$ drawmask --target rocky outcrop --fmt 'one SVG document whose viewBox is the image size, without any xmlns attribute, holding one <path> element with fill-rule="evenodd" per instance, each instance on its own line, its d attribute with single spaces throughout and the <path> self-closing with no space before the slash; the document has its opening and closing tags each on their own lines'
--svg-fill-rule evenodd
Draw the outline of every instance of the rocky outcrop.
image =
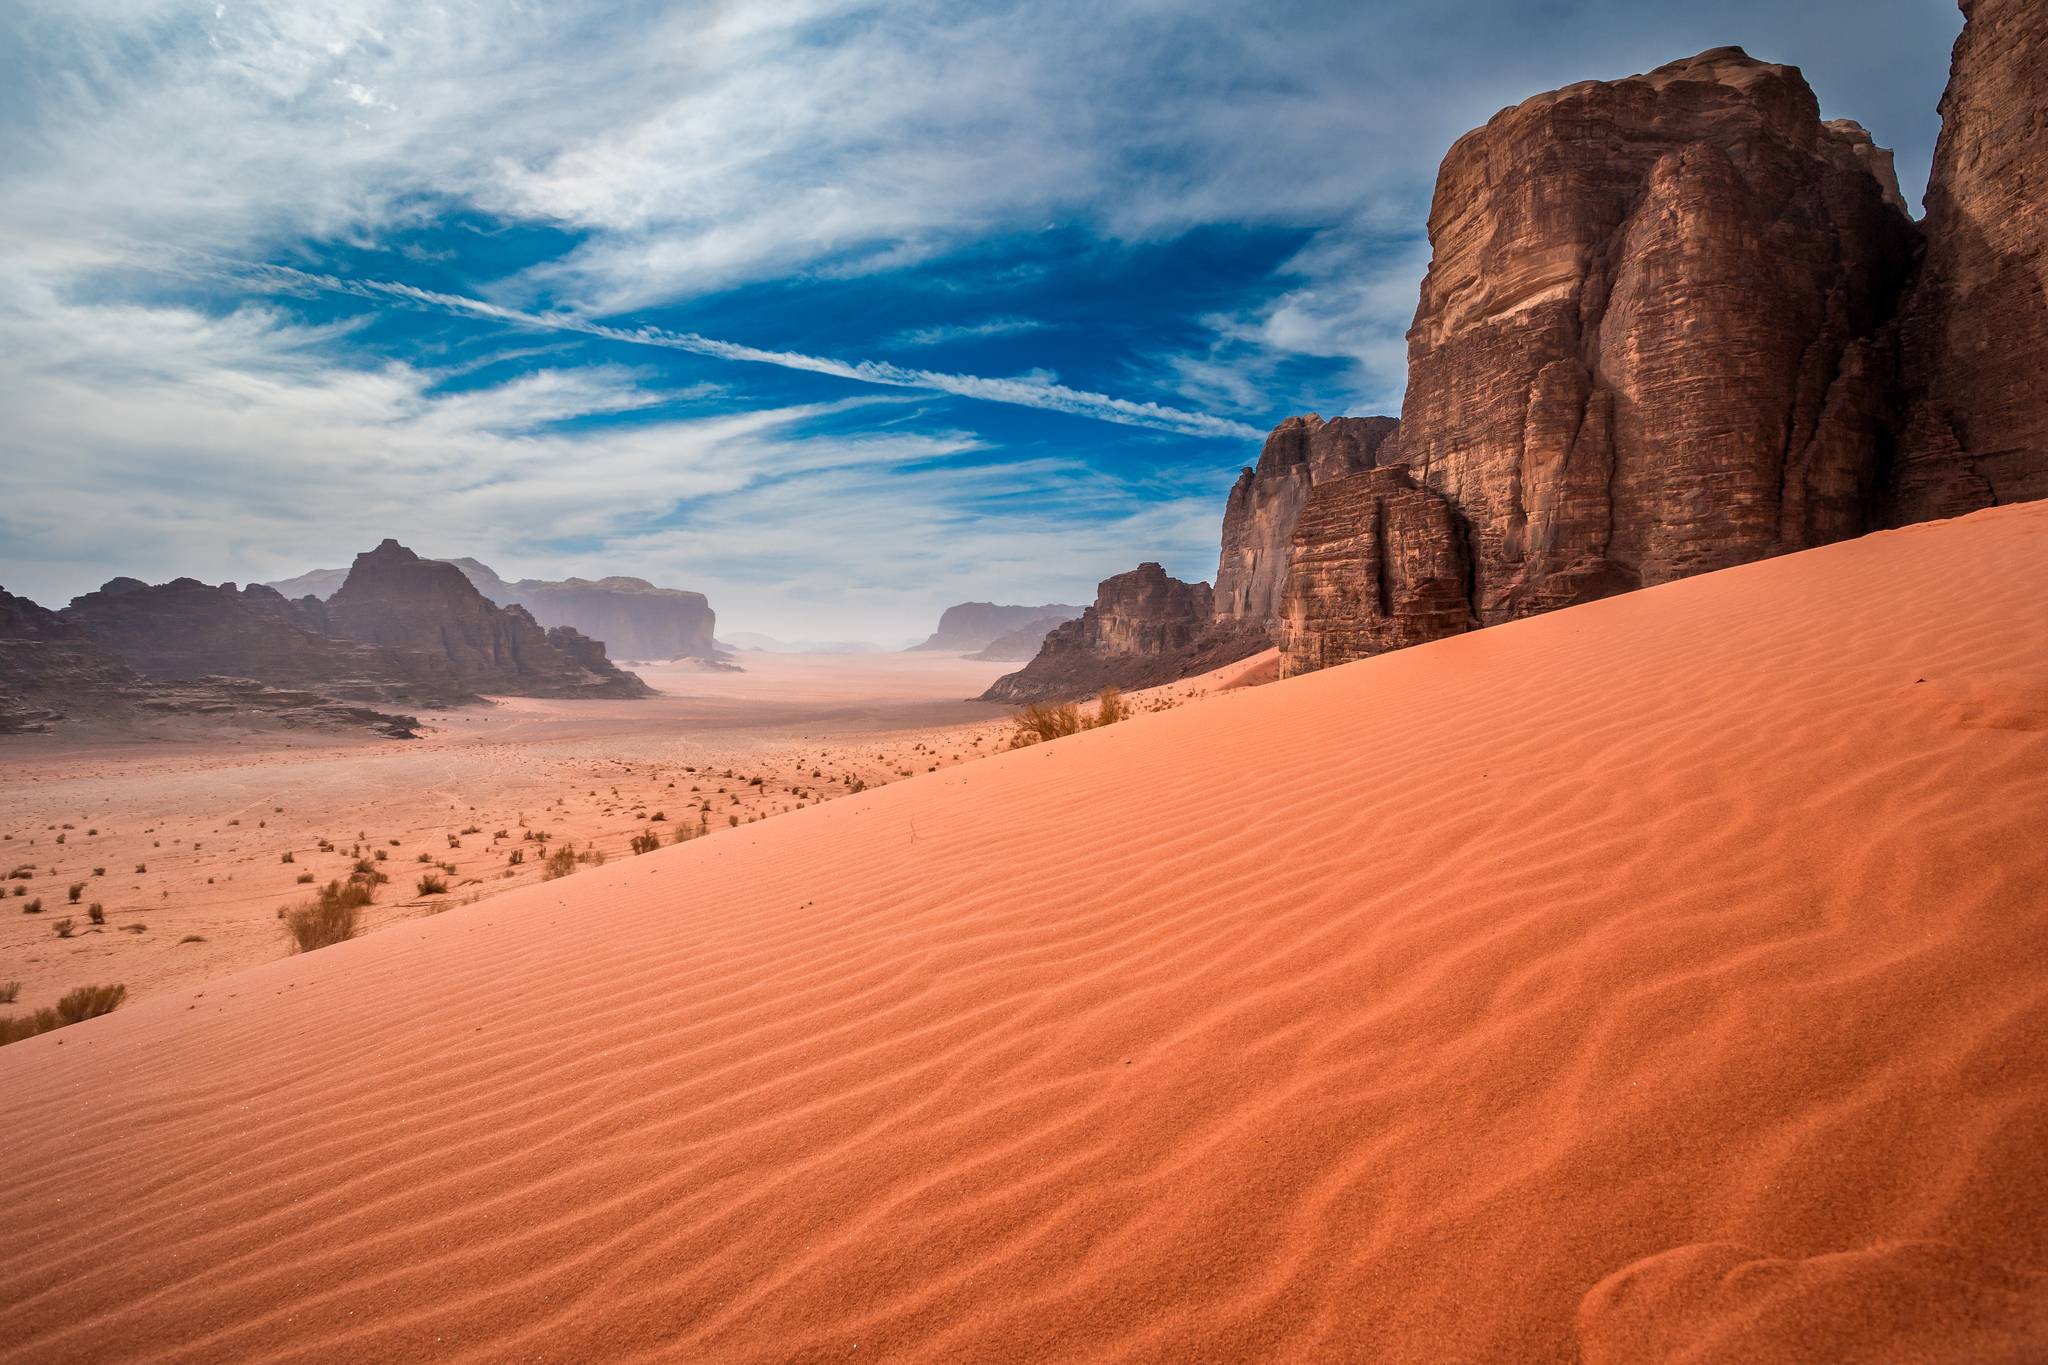
<svg viewBox="0 0 2048 1365">
<path fill-rule="evenodd" d="M 1110 685 L 1126 689 L 1153 686 L 1217 667 L 1269 647 L 1263 631 L 1215 621 L 1213 592 L 1207 583 L 1189 583 L 1169 577 L 1159 564 L 1150 562 L 1101 582 L 1095 602 L 1078 618 L 1055 627 L 1026 668 L 1001 678 L 984 693 L 984 699 L 1011 703 L 1086 696 Z"/>
<path fill-rule="evenodd" d="M 1397 420 L 1385 417 L 1340 417 L 1327 422 L 1314 413 L 1287 418 L 1267 437 L 1256 466 L 1244 468 L 1227 498 L 1215 592 L 1218 619 L 1257 623 L 1271 631 L 1277 629 L 1296 521 L 1314 485 L 1374 467 L 1399 427 Z"/>
<path fill-rule="evenodd" d="M 1941 104 L 1942 127 L 1926 197 L 1926 251 L 1901 330 L 1901 358 L 1906 381 L 1905 420 L 1889 492 L 1888 519 L 1895 524 L 1958 514 L 1989 505 L 2048 497 L 2048 288 L 2048 7 L 2035 0 L 1962 0 L 1967 23 L 1953 50 L 1949 83 Z"/>
<path fill-rule="evenodd" d="M 488 600 L 454 564 L 424 559 L 390 539 L 355 559 L 346 582 L 327 604 L 328 627 L 334 634 L 368 643 L 444 658 L 464 684 L 487 694 L 559 697 L 641 697 L 652 692 L 638 677 L 609 663 L 602 645 L 578 635 L 556 644 L 522 606 L 500 607 Z"/>
<path fill-rule="evenodd" d="M 704 593 L 658 587 L 638 577 L 614 576 L 596 580 L 573 578 L 557 581 L 530 579 L 507 581 L 482 562 L 467 557 L 435 562 L 454 564 L 480 593 L 496 606 L 522 606 L 544 630 L 565 626 L 603 644 L 610 658 L 652 660 L 683 658 L 717 659 L 720 653 L 715 637 L 716 619 Z M 323 601 L 340 591 L 350 570 L 317 570 L 266 585 L 295 600 L 307 596 Z"/>
<path fill-rule="evenodd" d="M 1855 124 L 1824 124 L 1801 73 L 1722 48 L 1622 81 L 1580 83 L 1510 108 L 1454 145 L 1443 164 L 1429 220 L 1433 256 L 1409 338 L 1410 374 L 1398 441 L 1401 461 L 1454 505 L 1472 532 L 1475 614 L 1483 623 L 1503 620 L 1859 533 L 1874 521 L 1893 412 L 1885 333 L 1913 260 L 1916 239 L 1881 156 Z"/>
<path fill-rule="evenodd" d="M 131 578 L 115 578 L 95 592 L 76 598 L 61 614 L 63 621 L 144 677 L 160 681 L 186 681 L 219 676 L 252 680 L 270 686 L 386 705 L 449 706 L 477 700 L 475 691 L 438 655 L 359 643 L 325 634 L 324 608 L 312 598 L 294 604 L 266 586 L 209 585 L 186 577 L 152 586 Z"/>
<path fill-rule="evenodd" d="M 1223 552 L 1217 561 L 1217 619 L 1250 621 L 1272 632 L 1280 623 L 1280 609 L 1296 522 L 1315 485 L 1375 467 L 1401 425 L 1390 417 L 1335 417 L 1327 423 L 1316 412 L 1283 421 L 1267 438 L 1258 464 L 1240 472 L 1223 509 Z"/>
<path fill-rule="evenodd" d="M 1063 608 L 1062 613 L 1035 618 L 1024 625 L 997 637 L 984 648 L 966 655 L 968 659 L 997 662 L 1025 662 L 1036 656 L 1047 635 L 1059 626 L 1079 615 L 1078 610 L 1066 615 Z"/>
<path fill-rule="evenodd" d="M 523 606 L 543 628 L 567 627 L 603 644 L 610 657 L 657 661 L 680 658 L 717 659 L 716 618 L 704 593 L 659 587 L 643 579 L 617 575 L 593 581 L 575 577 L 558 581 L 524 579 L 508 583 L 488 567 L 472 559 L 451 560 L 488 599 L 501 606 Z"/>
<path fill-rule="evenodd" d="M 1036 627 L 1040 637 L 1055 625 L 1080 617 L 1083 608 L 1063 604 L 1046 604 L 1038 606 L 1001 605 L 990 602 L 966 602 L 945 608 L 936 630 L 922 643 L 911 647 L 915 650 L 977 651 L 986 649 L 1000 638 L 1011 633 Z"/>
<path fill-rule="evenodd" d="M 86 629 L 27 599 L 0 591 L 0 734 L 44 732 L 64 726 L 90 725 L 140 736 L 284 729 L 365 730 L 392 737 L 411 738 L 418 719 L 342 702 L 310 691 L 275 688 L 252 679 L 210 676 L 171 682 L 147 679 L 90 637 Z"/>
<path fill-rule="evenodd" d="M 1473 625 L 1468 601 L 1471 565 L 1461 524 L 1447 499 L 1415 484 L 1405 469 L 1395 466 L 1358 473 L 1315 485 L 1296 525 L 1281 615 L 1282 676 L 1305 672 L 1460 633 Z"/>
</svg>

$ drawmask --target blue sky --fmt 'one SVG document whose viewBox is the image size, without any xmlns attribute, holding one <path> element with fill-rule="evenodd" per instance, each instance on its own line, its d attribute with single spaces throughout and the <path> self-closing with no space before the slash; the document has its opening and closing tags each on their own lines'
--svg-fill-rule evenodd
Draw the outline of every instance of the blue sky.
<svg viewBox="0 0 2048 1365">
<path fill-rule="evenodd" d="M 14 0 L 0 29 L 0 583 L 55 606 L 115 574 L 255 581 L 338 564 L 390 534 L 430 555 L 476 555 L 510 577 L 629 573 L 709 592 L 725 627 L 803 638 L 916 637 L 954 600 L 1086 601 L 1096 580 L 1150 557 L 1185 578 L 1212 576 L 1223 493 L 1266 429 L 1290 412 L 1398 412 L 1406 329 L 1427 255 L 1423 224 L 1436 166 L 1454 137 L 1522 97 L 1578 79 L 1625 75 L 1722 43 L 1804 67 L 1828 117 L 1856 117 L 1896 152 L 1909 199 L 1924 183 L 1957 12 L 1950 0 L 1698 0 L 1694 3 L 966 3 L 492 4 Z"/>
</svg>

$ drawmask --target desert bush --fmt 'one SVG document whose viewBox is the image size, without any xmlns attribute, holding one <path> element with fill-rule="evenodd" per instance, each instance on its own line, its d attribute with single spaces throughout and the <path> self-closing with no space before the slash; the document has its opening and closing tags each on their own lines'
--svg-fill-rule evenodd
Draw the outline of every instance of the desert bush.
<svg viewBox="0 0 2048 1365">
<path fill-rule="evenodd" d="M 146 863 L 138 863 L 134 869 L 137 875 L 146 874 L 147 868 Z"/>
<path fill-rule="evenodd" d="M 295 854 L 289 850 L 281 855 L 281 862 L 285 864 L 291 864 L 295 862 Z"/>
<path fill-rule="evenodd" d="M 73 936 L 75 928 L 74 921 L 68 917 L 64 917 L 54 922 L 53 927 L 57 937 L 61 939 L 68 939 Z"/>
<path fill-rule="evenodd" d="M 455 835 L 446 835 L 448 847 L 451 849 L 457 849 L 461 847 L 459 838 Z"/>
<path fill-rule="evenodd" d="M 1031 703 L 1013 714 L 1011 747 L 1019 747 L 1076 734 L 1085 727 L 1078 705 L 1067 703 Z"/>
<path fill-rule="evenodd" d="M 62 1024 L 54 1009 L 45 1008 L 28 1015 L 0 1017 L 0 1046 L 60 1028 Z"/>
<path fill-rule="evenodd" d="M 360 908 L 372 902 L 374 895 L 372 885 L 353 879 L 347 882 L 331 881 L 312 899 L 282 910 L 281 915 L 295 952 L 306 952 L 348 940 L 360 930 Z"/>
<path fill-rule="evenodd" d="M 69 885 L 67 889 L 68 901 L 74 904 L 78 903 L 86 886 L 86 882 L 77 882 Z"/>
<path fill-rule="evenodd" d="M 182 937 L 179 941 L 180 944 L 195 943 L 202 943 L 207 941 L 203 936 L 194 934 L 189 934 Z"/>
<path fill-rule="evenodd" d="M 0 1004 L 10 1004 L 15 1003 L 18 997 L 20 986 L 19 981 L 11 981 L 4 983 L 0 983 Z"/>
<path fill-rule="evenodd" d="M 658 810 L 649 817 L 650 822 L 665 822 L 668 818 L 664 811 Z"/>
<path fill-rule="evenodd" d="M 43 903 L 41 897 L 30 899 L 23 908 L 23 912 L 29 914 L 37 914 L 43 911 Z"/>
<path fill-rule="evenodd" d="M 432 874 L 420 876 L 417 883 L 419 896 L 429 896 L 445 894 L 448 889 L 448 884 L 444 877 Z"/>
<path fill-rule="evenodd" d="M 1098 698 L 1098 709 L 1093 722 L 1094 726 L 1104 726 L 1120 722 L 1129 716 L 1129 707 L 1120 690 L 1114 686 L 1104 687 Z"/>
<path fill-rule="evenodd" d="M 563 845 L 548 855 L 543 865 L 543 879 L 555 879 L 571 874 L 575 869 L 577 862 L 573 841 L 565 841 Z"/>
<path fill-rule="evenodd" d="M 523 849 L 514 848 L 508 853 L 507 860 L 508 865 L 518 865 L 523 863 L 525 855 Z"/>
<path fill-rule="evenodd" d="M 375 861 L 384 861 L 388 860 L 388 850 L 379 848 L 374 851 L 373 857 Z"/>
<path fill-rule="evenodd" d="M 86 986 L 75 989 L 60 999 L 55 1012 L 63 1024 L 68 1025 L 109 1013 L 119 1006 L 125 998 L 125 986 L 117 984 L 108 986 Z"/>
<path fill-rule="evenodd" d="M 102 904 L 97 902 L 89 903 L 88 910 L 89 921 L 94 925 L 103 925 L 105 921 L 105 912 Z"/>
<path fill-rule="evenodd" d="M 316 880 L 316 874 L 309 871 L 298 874 L 295 880 L 300 884 L 310 884 Z"/>
<path fill-rule="evenodd" d="M 643 854 L 653 852 L 661 846 L 659 835 L 650 830 L 634 837 L 629 841 L 632 852 L 636 854 Z"/>
<path fill-rule="evenodd" d="M 479 826 L 472 824 L 461 829 L 459 834 L 467 836 L 480 833 L 481 831 Z"/>
</svg>

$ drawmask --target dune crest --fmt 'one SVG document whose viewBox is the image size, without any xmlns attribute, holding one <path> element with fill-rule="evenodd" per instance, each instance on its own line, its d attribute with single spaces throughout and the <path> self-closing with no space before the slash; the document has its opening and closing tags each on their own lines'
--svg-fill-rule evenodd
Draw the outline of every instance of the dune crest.
<svg viewBox="0 0 2048 1365">
<path fill-rule="evenodd" d="M 2007 1304 L 2047 1269 L 2048 887 L 2048 730 L 1972 721 L 2048 684 L 2048 503 L 1871 536 L 1502 625 L 924 776 L 260 968 L 0 1050 L 10 1141 L 0 1191 L 20 1253 L 0 1265 L 0 1356 L 35 1361 L 135 1358 L 1229 1359 L 1576 1360 L 1798 1317 L 1772 1283 L 1835 1305 L 1883 1301 L 1907 1319 L 1955 1321 L 1959 1275 Z M 1881 1349 L 1886 1322 L 1848 1311 L 1825 1317 L 1836 1358 Z M 2038 1358 L 2048 1323 L 2001 1309 L 1997 1341 Z M 1754 1361 L 1810 1359 L 1810 1341 L 1758 1328 Z"/>
</svg>

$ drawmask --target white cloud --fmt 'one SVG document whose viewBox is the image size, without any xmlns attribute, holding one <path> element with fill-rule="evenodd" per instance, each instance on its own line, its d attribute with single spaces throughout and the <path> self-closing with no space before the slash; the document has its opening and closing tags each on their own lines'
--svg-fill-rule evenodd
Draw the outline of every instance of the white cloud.
<svg viewBox="0 0 2048 1365">
<path fill-rule="evenodd" d="M 1136 489 L 1068 458 L 1004 462 L 969 433 L 879 423 L 852 435 L 821 429 L 835 414 L 915 401 L 882 394 L 841 403 L 699 415 L 641 373 L 613 365 L 545 368 L 487 387 L 441 387 L 456 370 L 347 363 L 348 326 L 308 327 L 261 305 L 218 316 L 182 307 L 72 301 L 15 271 L 0 275 L 0 410 L 8 413 L 7 494 L 0 504 L 0 583 L 55 605 L 115 574 L 254 581 L 342 563 L 388 534 L 437 555 L 473 554 L 517 575 L 632 573 L 706 591 L 733 627 L 795 636 L 887 639 L 925 629 L 946 602 L 982 595 L 1071 598 L 1153 546 L 1187 572 L 1210 572 L 1218 489 Z"/>
</svg>

